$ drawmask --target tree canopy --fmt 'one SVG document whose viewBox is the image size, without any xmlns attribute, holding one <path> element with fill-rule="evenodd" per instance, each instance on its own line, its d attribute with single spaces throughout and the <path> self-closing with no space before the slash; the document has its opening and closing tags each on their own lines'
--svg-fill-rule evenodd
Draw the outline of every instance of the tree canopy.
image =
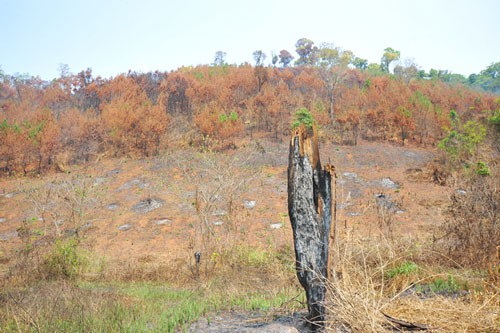
<svg viewBox="0 0 500 333">
<path fill-rule="evenodd" d="M 472 125 L 457 127 L 453 120 L 480 122 L 482 127 L 495 126 L 500 108 L 500 88 L 500 62 L 494 63 L 482 71 L 467 78 L 444 70 L 422 71 L 413 61 L 398 61 L 400 53 L 391 48 L 384 49 L 381 64 L 369 63 L 352 52 L 330 44 L 321 44 L 318 48 L 310 39 L 302 38 L 297 41 L 297 62 L 292 66 L 293 56 L 287 49 L 271 55 L 271 66 L 265 65 L 266 55 L 261 49 L 252 53 L 256 64 L 227 65 L 224 51 L 217 51 L 213 64 L 180 68 L 176 71 L 140 73 L 131 71 L 108 79 L 94 76 L 91 67 L 73 74 L 66 65 L 60 66 L 60 77 L 50 82 L 25 74 L 10 75 L 0 71 L 0 174 L 21 174 L 42 173 L 54 167 L 58 162 L 73 163 L 95 159 L 101 154 L 151 156 L 173 144 L 168 139 L 173 131 L 181 144 L 225 149 L 234 146 L 237 138 L 260 132 L 279 138 L 289 133 L 292 124 L 301 115 L 311 115 L 332 141 L 357 143 L 358 137 L 373 140 L 394 140 L 402 143 L 410 141 L 420 144 L 436 144 L 447 138 L 446 147 L 453 147 L 454 142 L 465 135 L 455 136 L 450 132 L 453 128 L 470 129 Z M 388 72 L 389 67 L 393 68 L 393 74 Z"/>
</svg>

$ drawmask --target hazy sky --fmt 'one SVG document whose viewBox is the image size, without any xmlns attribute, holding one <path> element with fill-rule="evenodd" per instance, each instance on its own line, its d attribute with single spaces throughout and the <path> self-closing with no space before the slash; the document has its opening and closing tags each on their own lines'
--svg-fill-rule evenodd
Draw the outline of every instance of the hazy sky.
<svg viewBox="0 0 500 333">
<path fill-rule="evenodd" d="M 445 69 L 465 75 L 477 73 L 492 63 L 500 61 L 500 0 L 364 0 L 294 0 L 284 1 L 262 0 L 111 0 L 0 0 L 0 69 L 9 74 L 27 73 L 49 79 L 59 76 L 59 64 L 68 64 L 73 74 L 88 67 L 93 68 L 93 73 L 107 78 L 127 71 L 172 70 L 184 65 L 208 64 L 213 62 L 215 52 L 221 50 L 227 53 L 226 60 L 230 63 L 253 62 L 252 52 L 261 48 L 268 56 L 266 62 L 270 61 L 271 53 L 286 49 L 296 56 L 294 44 L 299 38 L 307 37 L 319 45 L 324 42 L 332 43 L 372 62 L 379 63 L 384 49 L 388 46 L 400 51 L 402 59 L 409 58 L 427 72 L 430 68 Z"/>
</svg>

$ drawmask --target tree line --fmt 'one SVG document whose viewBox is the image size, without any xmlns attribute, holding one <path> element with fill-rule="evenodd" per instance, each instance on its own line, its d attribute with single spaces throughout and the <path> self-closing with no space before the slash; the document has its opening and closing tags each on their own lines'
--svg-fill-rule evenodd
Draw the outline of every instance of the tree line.
<svg viewBox="0 0 500 333">
<path fill-rule="evenodd" d="M 453 124 L 450 114 L 457 114 L 463 121 L 486 119 L 500 108 L 500 100 L 494 94 L 472 88 L 467 82 L 454 79 L 448 80 L 443 73 L 421 73 L 415 65 L 396 64 L 400 56 L 399 52 L 391 48 L 385 50 L 380 64 L 369 64 L 349 51 L 327 44 L 317 47 L 309 39 L 300 39 L 296 45 L 297 58 L 292 67 L 293 56 L 286 49 L 273 56 L 270 65 L 264 66 L 266 55 L 260 50 L 253 52 L 255 64 L 228 65 L 225 61 L 225 52 L 217 51 L 213 64 L 179 68 L 175 71 L 139 73 L 131 71 L 108 79 L 93 76 L 91 68 L 72 75 L 63 65 L 60 77 L 49 82 L 26 75 L 0 74 L 0 170 L 3 175 L 44 173 L 58 163 L 78 163 L 92 160 L 101 154 L 112 156 L 153 156 L 167 147 L 166 133 L 179 130 L 185 144 L 223 149 L 234 146 L 236 138 L 245 136 L 252 137 L 257 133 L 266 134 L 279 139 L 288 135 L 294 112 L 304 107 L 312 114 L 323 131 L 325 139 L 355 144 L 360 137 L 369 140 L 393 140 L 404 143 L 409 140 L 422 144 L 435 144 L 447 135 Z M 473 82 L 482 82 L 479 74 Z"/>
</svg>

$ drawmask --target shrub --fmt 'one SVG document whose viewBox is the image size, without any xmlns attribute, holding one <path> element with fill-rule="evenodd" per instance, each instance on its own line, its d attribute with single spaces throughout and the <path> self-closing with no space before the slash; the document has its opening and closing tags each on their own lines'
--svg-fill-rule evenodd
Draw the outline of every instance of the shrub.
<svg viewBox="0 0 500 333">
<path fill-rule="evenodd" d="M 307 108 L 300 108 L 295 112 L 294 116 L 294 120 L 292 124 L 292 128 L 294 129 L 298 127 L 302 124 L 308 129 L 310 130 L 312 129 L 315 122 L 312 115 L 311 114 Z"/>
<path fill-rule="evenodd" d="M 448 275 L 447 279 L 443 278 L 438 278 L 431 282 L 427 284 L 420 284 L 416 286 L 417 293 L 423 295 L 432 296 L 436 294 L 440 295 L 449 296 L 459 293 L 462 288 L 454 277 L 450 275 Z"/>
<path fill-rule="evenodd" d="M 406 261 L 401 264 L 387 271 L 387 276 L 391 278 L 402 275 L 409 275 L 418 271 L 419 270 L 419 266 L 413 262 L 411 261 Z"/>
<path fill-rule="evenodd" d="M 461 265 L 474 266 L 485 266 L 494 255 L 496 246 L 500 243 L 500 198 L 498 173 L 494 171 L 492 177 L 488 177 L 476 176 L 469 180 L 467 184 L 461 188 L 464 191 L 458 191 L 453 194 L 451 198 L 451 203 L 446 221 L 443 227 L 442 241 L 446 251 L 451 258 Z"/>
<path fill-rule="evenodd" d="M 500 128 L 500 109 L 498 109 L 494 111 L 492 116 L 488 118 L 490 124 L 496 126 L 497 129 Z"/>
<path fill-rule="evenodd" d="M 58 239 L 55 243 L 51 251 L 46 258 L 42 266 L 46 275 L 47 279 L 72 279 L 80 274 L 85 264 L 85 260 L 78 248 L 79 240 L 74 237 L 66 239 Z"/>
<path fill-rule="evenodd" d="M 490 175 L 490 171 L 488 166 L 485 162 L 481 161 L 480 160 L 477 164 L 476 171 L 477 174 L 481 176 L 488 176 Z"/>
<path fill-rule="evenodd" d="M 478 146 L 484 139 L 486 135 L 486 128 L 482 125 L 475 121 L 468 121 L 460 130 L 451 130 L 445 138 L 439 142 L 438 147 L 443 150 L 454 160 L 460 160 L 465 159 L 470 155 L 474 154 Z"/>
</svg>

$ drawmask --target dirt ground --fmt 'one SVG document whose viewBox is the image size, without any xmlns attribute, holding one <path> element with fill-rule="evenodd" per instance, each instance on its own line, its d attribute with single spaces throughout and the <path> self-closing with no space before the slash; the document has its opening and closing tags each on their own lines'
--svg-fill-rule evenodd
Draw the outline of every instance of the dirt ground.
<svg viewBox="0 0 500 333">
<path fill-rule="evenodd" d="M 53 174 L 39 178 L 5 178 L 0 181 L 0 263 L 4 271 L 14 251 L 22 245 L 17 232 L 23 220 L 33 221 L 33 228 L 42 229 L 40 211 L 34 208 L 37 199 L 26 194 L 31 190 L 42 188 L 79 177 L 91 179 L 93 199 L 83 204 L 86 208 L 85 223 L 78 227 L 85 229 L 85 245 L 100 255 L 113 260 L 161 261 L 192 256 L 194 229 L 200 218 L 195 206 L 197 192 L 203 183 L 210 184 L 217 175 L 210 173 L 211 163 L 202 164 L 204 154 L 191 150 L 169 152 L 150 159 L 139 160 L 127 158 L 111 159 L 73 167 L 68 174 Z M 430 236 L 436 226 L 442 222 L 448 194 L 446 189 L 431 183 L 424 166 L 435 156 L 432 150 L 415 147 L 402 147 L 384 143 L 362 142 L 356 146 L 340 146 L 328 143 L 319 144 L 322 163 L 330 162 L 335 165 L 337 176 L 337 213 L 339 229 L 354 228 L 370 237 L 378 227 L 380 213 L 376 207 L 386 207 L 391 220 L 395 235 L 417 238 Z M 243 143 L 240 148 L 226 153 L 231 164 L 234 179 L 248 179 L 248 184 L 237 192 L 232 206 L 237 217 L 238 229 L 250 244 L 264 245 L 271 241 L 277 246 L 292 245 L 291 229 L 287 214 L 287 176 L 288 142 L 264 141 Z M 224 227 L 226 211 L 212 211 L 209 217 L 215 228 Z M 56 221 L 46 218 L 47 223 L 58 222 L 64 230 L 66 221 Z M 240 164 L 233 161 L 243 161 L 252 154 L 252 158 Z M 47 209 L 59 210 L 64 208 L 54 206 Z"/>
<path fill-rule="evenodd" d="M 292 232 L 287 213 L 287 183 L 288 141 L 261 140 L 240 142 L 238 149 L 226 152 L 222 155 L 202 153 L 194 149 L 170 151 L 150 159 L 114 158 L 72 167 L 67 172 L 32 178 L 3 178 L 0 183 L 0 274 L 5 274 L 17 252 L 23 245 L 19 233 L 23 225 L 29 225 L 38 242 L 44 239 L 44 232 L 55 228 L 64 233 L 80 231 L 83 236 L 82 245 L 110 264 L 133 266 L 142 264 L 157 265 L 174 261 L 192 263 L 194 252 L 198 247 L 197 229 L 203 221 L 208 223 L 220 237 L 231 235 L 233 241 L 264 248 L 271 246 L 275 248 L 293 247 Z M 435 157 L 435 150 L 382 143 L 361 141 L 357 146 L 341 146 L 324 142 L 320 143 L 321 162 L 334 164 L 337 176 L 336 185 L 338 230 L 342 232 L 354 231 L 366 237 L 378 237 L 383 223 L 389 224 L 393 236 L 408 238 L 418 243 L 429 240 L 435 229 L 443 222 L 449 189 L 436 185 L 431 180 L 425 166 Z M 271 317 L 250 313 L 220 313 L 192 324 L 189 332 L 306 332 L 300 315 Z M 60 193 L 75 193 L 81 215 L 78 225 L 71 224 L 67 212 L 69 199 Z M 204 195 L 210 197 L 212 206 L 203 213 Z M 82 188 L 88 189 L 82 196 Z"/>
</svg>

